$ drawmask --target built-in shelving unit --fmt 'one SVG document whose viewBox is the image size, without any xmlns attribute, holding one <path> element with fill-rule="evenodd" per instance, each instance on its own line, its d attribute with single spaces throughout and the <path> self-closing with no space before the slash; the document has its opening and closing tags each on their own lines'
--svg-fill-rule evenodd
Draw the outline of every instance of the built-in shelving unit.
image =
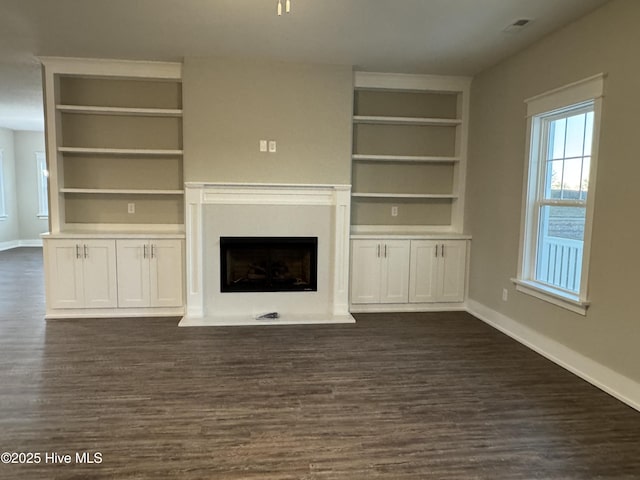
<svg viewBox="0 0 640 480">
<path fill-rule="evenodd" d="M 450 77 L 356 72 L 355 78 L 353 129 L 352 180 L 353 187 L 352 221 L 354 233 L 381 230 L 389 232 L 393 229 L 419 231 L 462 232 L 470 79 L 466 77 Z"/>
<path fill-rule="evenodd" d="M 43 57 L 49 192 L 50 233 L 43 235 L 47 318 L 79 318 L 161 316 L 181 316 L 184 312 L 184 199 L 182 129 L 182 65 L 178 63 L 148 62 Z"/>
<path fill-rule="evenodd" d="M 177 63 L 118 61 L 88 59 L 48 58 L 41 59 L 45 69 L 45 85 L 47 108 L 48 157 L 50 176 L 50 206 L 51 230 L 53 234 L 76 229 L 86 224 L 99 225 L 103 231 L 112 226 L 130 225 L 133 230 L 141 226 L 148 231 L 158 230 L 165 231 L 169 225 L 178 230 L 184 230 L 182 147 L 182 65 Z M 130 208 L 131 203 L 140 203 L 140 208 Z"/>
</svg>

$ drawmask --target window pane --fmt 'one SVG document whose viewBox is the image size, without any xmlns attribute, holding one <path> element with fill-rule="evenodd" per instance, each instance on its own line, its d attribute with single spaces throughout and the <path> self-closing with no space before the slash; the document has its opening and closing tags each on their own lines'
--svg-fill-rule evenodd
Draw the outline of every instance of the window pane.
<svg viewBox="0 0 640 480">
<path fill-rule="evenodd" d="M 550 122 L 549 127 L 549 150 L 548 159 L 559 159 L 564 158 L 565 131 L 566 125 L 566 119 L 561 119 Z"/>
<path fill-rule="evenodd" d="M 547 163 L 547 175 L 545 189 L 545 199 L 560 199 L 562 191 L 563 165 L 563 160 L 555 160 Z"/>
<path fill-rule="evenodd" d="M 583 251 L 584 228 L 587 208 L 576 207 L 541 206 L 539 214 L 539 232 L 537 246 L 536 271 L 536 280 L 557 287 L 577 293 L 579 293 Z"/>
<path fill-rule="evenodd" d="M 575 158 L 564 161 L 563 179 L 562 190 L 562 199 L 578 200 L 580 195 L 580 191 L 582 176 L 582 158 Z"/>
<path fill-rule="evenodd" d="M 580 114 L 568 118 L 567 121 L 566 142 L 565 151 L 565 157 L 578 157 L 583 155 L 584 145 L 585 121 L 586 114 Z"/>
</svg>

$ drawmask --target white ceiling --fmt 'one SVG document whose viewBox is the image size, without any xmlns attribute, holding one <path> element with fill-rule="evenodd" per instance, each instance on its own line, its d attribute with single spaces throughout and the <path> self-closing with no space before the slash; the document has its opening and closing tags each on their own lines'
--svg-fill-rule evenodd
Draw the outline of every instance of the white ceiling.
<svg viewBox="0 0 640 480">
<path fill-rule="evenodd" d="M 277 0 L 0 0 L 0 126 L 16 130 L 39 130 L 43 128 L 39 64 L 36 55 L 161 60 L 178 60 L 188 56 L 229 56 L 267 57 L 287 61 L 301 61 L 352 65 L 359 70 L 472 75 L 525 47 L 537 39 L 593 10 L 609 0 L 292 0 L 292 12 L 281 17 L 275 16 Z M 504 33 L 504 27 L 521 18 L 533 19 L 532 23 L 517 34 Z"/>
</svg>

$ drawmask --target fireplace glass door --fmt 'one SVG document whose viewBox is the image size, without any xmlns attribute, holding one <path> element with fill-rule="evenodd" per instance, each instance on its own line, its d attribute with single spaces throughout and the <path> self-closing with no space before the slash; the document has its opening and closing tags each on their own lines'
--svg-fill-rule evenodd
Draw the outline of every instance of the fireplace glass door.
<svg viewBox="0 0 640 480">
<path fill-rule="evenodd" d="M 221 292 L 269 292 L 292 291 L 317 291 L 317 237 L 221 237 L 220 242 L 221 268 Z"/>
</svg>

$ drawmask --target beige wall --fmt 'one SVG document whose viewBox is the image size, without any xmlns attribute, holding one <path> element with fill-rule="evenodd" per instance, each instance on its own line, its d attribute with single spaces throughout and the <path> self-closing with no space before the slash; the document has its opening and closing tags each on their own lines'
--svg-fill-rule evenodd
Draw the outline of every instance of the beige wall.
<svg viewBox="0 0 640 480">
<path fill-rule="evenodd" d="M 184 111 L 184 181 L 350 184 L 351 124 L 353 89 L 352 67 L 225 59 L 186 58 L 184 65 L 183 95 Z M 277 154 L 259 153 L 259 139 L 277 140 Z"/>
<path fill-rule="evenodd" d="M 36 164 L 35 152 L 45 152 L 44 132 L 16 131 L 14 135 L 17 190 L 17 197 L 20 240 L 27 240 L 38 239 L 40 234 L 48 231 L 48 220 L 37 218 L 38 208 L 38 174 Z"/>
<path fill-rule="evenodd" d="M 640 382 L 640 325 L 637 305 L 634 300 L 638 293 L 640 265 L 638 202 L 640 163 L 638 159 L 636 106 L 640 104 L 640 58 L 635 47 L 640 45 L 640 29 L 636 26 L 640 15 L 640 3 L 636 0 L 615 0 L 593 13 L 538 42 L 526 50 L 477 76 L 474 80 L 472 90 L 466 229 L 473 235 L 469 297 L 635 380 Z M 589 288 L 592 305 L 584 317 L 515 291 L 510 281 L 517 271 L 523 176 L 526 146 L 525 99 L 529 97 L 601 72 L 607 73 L 602 121 Z M 502 288 L 510 288 L 509 302 L 501 302 Z"/>
<path fill-rule="evenodd" d="M 0 218 L 0 243 L 5 242 L 19 240 L 19 230 L 18 213 L 16 197 L 16 181 L 15 164 L 14 141 L 14 132 L 11 130 L 0 128 L 0 149 L 3 153 L 3 172 L 5 203 L 7 218 Z"/>
</svg>

